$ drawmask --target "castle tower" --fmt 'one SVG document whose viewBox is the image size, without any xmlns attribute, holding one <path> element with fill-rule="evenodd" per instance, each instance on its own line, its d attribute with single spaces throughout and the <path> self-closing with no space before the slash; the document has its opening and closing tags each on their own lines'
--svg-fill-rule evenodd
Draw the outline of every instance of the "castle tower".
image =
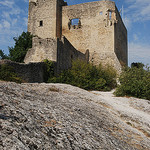
<svg viewBox="0 0 150 150">
<path fill-rule="evenodd" d="M 62 24 L 61 17 L 62 19 L 61 15 L 62 7 L 63 6 L 67 4 L 62 0 L 29 0 L 29 5 L 28 22 L 28 32 L 32 32 L 30 33 L 44 39 L 47 38 L 52 38 L 61 37 L 61 22 Z"/>
<path fill-rule="evenodd" d="M 62 29 L 62 6 L 68 5 L 62 0 L 29 0 L 29 4 L 28 21 L 28 32 L 29 32 L 33 35 L 34 35 L 32 42 L 32 47 L 28 52 L 24 60 L 25 63 L 34 62 L 40 62 L 44 60 L 44 59 L 48 59 L 53 61 L 57 61 L 57 50 L 58 44 L 57 40 L 61 38 Z"/>
</svg>

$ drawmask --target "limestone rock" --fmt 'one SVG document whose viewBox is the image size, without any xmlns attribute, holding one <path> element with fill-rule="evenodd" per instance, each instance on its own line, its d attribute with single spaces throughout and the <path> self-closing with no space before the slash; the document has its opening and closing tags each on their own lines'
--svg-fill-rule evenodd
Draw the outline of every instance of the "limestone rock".
<svg viewBox="0 0 150 150">
<path fill-rule="evenodd" d="M 95 92 L 89 92 L 70 85 L 60 84 L 47 84 L 43 83 L 39 84 L 34 83 L 30 84 L 19 84 L 7 82 L 0 82 L 0 149 L 3 150 L 66 150 L 136 150 L 146 150 L 150 149 L 150 121 L 148 117 L 150 118 L 150 105 L 149 101 L 132 98 L 118 98 L 112 97 L 111 93 Z"/>
</svg>

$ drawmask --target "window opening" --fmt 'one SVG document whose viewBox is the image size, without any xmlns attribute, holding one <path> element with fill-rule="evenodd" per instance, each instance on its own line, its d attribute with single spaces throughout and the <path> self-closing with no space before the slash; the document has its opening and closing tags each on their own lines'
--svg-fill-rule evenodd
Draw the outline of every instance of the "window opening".
<svg viewBox="0 0 150 150">
<path fill-rule="evenodd" d="M 78 25 L 79 21 L 79 18 L 76 18 L 71 20 L 71 25 Z"/>
<path fill-rule="evenodd" d="M 109 12 L 109 19 L 113 18 L 112 17 L 112 12 Z"/>
<path fill-rule="evenodd" d="M 102 11 L 98 14 L 102 15 L 104 13 Z"/>
<path fill-rule="evenodd" d="M 43 21 L 40 21 L 39 24 L 40 27 L 43 26 Z"/>
</svg>

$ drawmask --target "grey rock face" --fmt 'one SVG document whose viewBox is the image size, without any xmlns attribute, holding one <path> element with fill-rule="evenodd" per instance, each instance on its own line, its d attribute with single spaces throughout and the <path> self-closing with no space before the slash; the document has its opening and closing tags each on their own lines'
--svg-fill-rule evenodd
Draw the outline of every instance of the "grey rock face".
<svg viewBox="0 0 150 150">
<path fill-rule="evenodd" d="M 73 86 L 60 84 L 20 84 L 5 82 L 0 82 L 0 149 L 3 150 L 64 150 L 137 150 L 135 149 L 146 150 L 150 149 L 150 139 L 149 130 L 150 124 L 145 121 L 143 125 L 147 127 L 145 132 L 137 129 L 128 122 L 128 123 L 118 114 L 122 112 L 117 111 L 111 106 L 104 103 L 104 99 L 99 97 L 97 93 L 89 92 Z M 128 114 L 126 114 L 128 119 Z M 124 117 L 125 119 L 125 112 Z"/>
</svg>

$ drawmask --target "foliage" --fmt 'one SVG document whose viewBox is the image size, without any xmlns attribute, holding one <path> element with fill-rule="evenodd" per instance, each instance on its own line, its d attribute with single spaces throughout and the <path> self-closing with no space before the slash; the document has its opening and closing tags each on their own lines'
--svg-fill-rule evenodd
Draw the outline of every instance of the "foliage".
<svg viewBox="0 0 150 150">
<path fill-rule="evenodd" d="M 118 96 L 133 96 L 138 98 L 142 98 L 150 100 L 150 71 L 149 67 L 145 67 L 145 69 L 144 70 L 141 64 L 141 67 L 138 67 L 126 68 L 121 75 L 119 80 L 120 80 L 121 85 L 118 86 L 115 92 L 115 95 Z"/>
<path fill-rule="evenodd" d="M 74 61 L 73 61 L 71 69 L 64 71 L 57 77 L 50 77 L 48 81 L 48 82 L 59 83 L 64 83 L 73 85 L 88 90 L 102 90 L 107 91 L 113 89 L 116 85 L 116 73 L 114 69 L 111 68 L 113 67 L 108 66 L 105 68 L 100 65 L 97 67 L 91 64 L 86 64 L 88 63 L 78 60 Z"/>
<path fill-rule="evenodd" d="M 144 64 L 142 63 L 137 62 L 139 63 L 133 63 L 131 64 L 131 68 L 135 67 L 139 68 L 143 68 L 144 66 Z"/>
<path fill-rule="evenodd" d="M 9 56 L 8 56 L 10 60 L 18 62 L 23 62 L 26 54 L 28 50 L 28 49 L 32 47 L 32 38 L 33 36 L 28 32 L 23 32 L 19 37 L 15 37 L 13 38 L 15 42 L 15 46 L 13 47 L 9 47 Z"/>
<path fill-rule="evenodd" d="M 54 77 L 54 62 L 50 61 L 46 59 L 42 61 L 45 63 L 46 67 L 44 71 L 44 82 L 47 82 L 48 80 L 48 78 L 50 78 Z"/>
<path fill-rule="evenodd" d="M 8 59 L 8 56 L 6 54 L 5 55 L 3 50 L 0 50 L 0 59 Z"/>
<path fill-rule="evenodd" d="M 13 68 L 14 67 L 9 66 L 5 64 L 1 64 L 3 65 L 0 65 L 0 80 L 9 81 L 20 83 L 22 82 L 21 78 L 18 77 Z"/>
</svg>

